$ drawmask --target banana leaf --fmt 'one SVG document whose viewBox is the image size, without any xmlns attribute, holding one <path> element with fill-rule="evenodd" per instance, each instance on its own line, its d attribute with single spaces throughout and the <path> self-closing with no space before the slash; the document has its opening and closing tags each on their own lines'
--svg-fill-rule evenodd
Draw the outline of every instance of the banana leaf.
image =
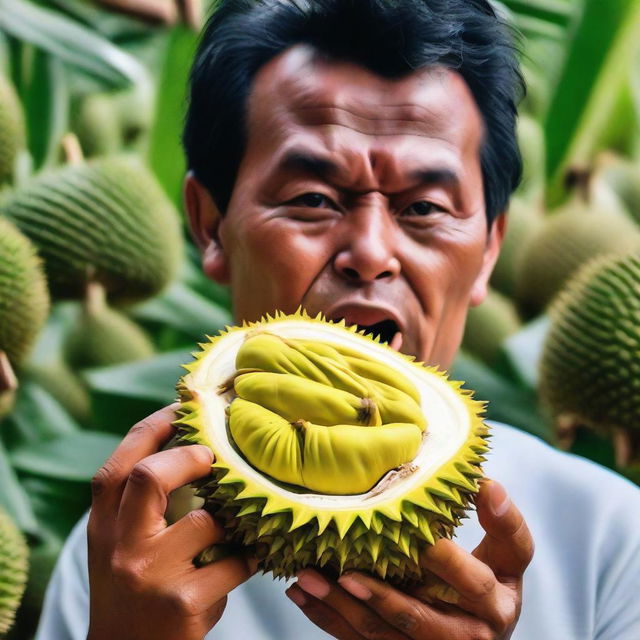
<svg viewBox="0 0 640 640">
<path fill-rule="evenodd" d="M 43 50 L 58 57 L 67 64 L 81 69 L 88 74 L 98 78 L 109 88 L 123 88 L 136 83 L 150 83 L 149 75 L 145 68 L 135 59 L 92 30 L 54 10 L 40 6 L 26 0 L 3 0 L 0 4 L 0 29 L 21 40 L 30 43 Z"/>
</svg>

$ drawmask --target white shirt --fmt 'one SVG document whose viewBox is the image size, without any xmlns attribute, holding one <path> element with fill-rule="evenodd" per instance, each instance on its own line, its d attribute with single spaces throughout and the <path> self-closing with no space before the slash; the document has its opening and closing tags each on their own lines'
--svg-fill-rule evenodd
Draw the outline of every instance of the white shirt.
<svg viewBox="0 0 640 640">
<path fill-rule="evenodd" d="M 587 460 L 558 451 L 540 440 L 508 426 L 492 423 L 492 449 L 484 466 L 487 476 L 501 482 L 526 519 L 536 546 L 534 558 L 524 577 L 522 613 L 511 640 L 640 640 L 640 490 L 619 476 Z M 311 623 L 283 592 L 288 585 L 269 576 L 256 575 L 231 593 L 223 617 L 207 636 L 207 640 L 323 640 L 331 637 Z M 73 530 L 63 550 L 50 583 L 36 640 L 85 640 L 88 626 L 89 603 L 85 516 Z M 482 540 L 483 532 L 473 511 L 457 530 L 457 542 L 470 551 Z"/>
</svg>

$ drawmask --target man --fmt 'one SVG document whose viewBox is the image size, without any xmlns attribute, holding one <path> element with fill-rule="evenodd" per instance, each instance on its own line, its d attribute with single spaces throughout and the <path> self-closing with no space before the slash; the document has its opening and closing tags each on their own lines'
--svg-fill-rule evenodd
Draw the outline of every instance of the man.
<svg viewBox="0 0 640 640">
<path fill-rule="evenodd" d="M 191 171 L 186 181 L 185 199 L 194 238 L 201 250 L 205 273 L 217 281 L 231 284 L 235 319 L 253 320 L 273 310 L 294 311 L 298 306 L 381 332 L 393 347 L 429 363 L 449 367 L 458 347 L 468 306 L 481 303 L 502 241 L 508 197 L 521 175 L 514 128 L 519 76 L 509 40 L 486 0 L 350 0 L 241 2 L 224 2 L 206 31 L 193 69 L 185 145 Z M 251 557 L 230 557 L 198 570 L 190 561 L 200 550 L 223 539 L 220 525 L 202 509 L 167 527 L 163 517 L 168 492 L 208 473 L 212 453 L 200 445 L 158 452 L 172 434 L 173 406 L 136 425 L 95 477 L 93 506 L 88 525 L 89 589 L 86 578 L 84 521 L 76 528 L 61 558 L 48 595 L 39 638 L 193 639 L 212 638 L 305 638 L 472 639 L 636 639 L 640 636 L 640 614 L 636 601 L 640 585 L 640 496 L 636 488 L 597 466 L 556 451 L 515 429 L 494 424 L 493 452 L 485 468 L 492 480 L 482 485 L 475 515 L 459 530 L 459 544 L 444 539 L 424 553 L 423 562 L 451 586 L 449 602 L 429 602 L 419 587 L 407 593 L 357 572 L 333 582 L 309 568 L 285 592 L 268 576 L 251 578 L 256 566 Z"/>
</svg>

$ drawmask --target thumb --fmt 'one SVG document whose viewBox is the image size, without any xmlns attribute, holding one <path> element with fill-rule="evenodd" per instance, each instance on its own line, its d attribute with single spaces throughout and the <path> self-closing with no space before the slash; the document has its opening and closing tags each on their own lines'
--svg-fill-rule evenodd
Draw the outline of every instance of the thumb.
<svg viewBox="0 0 640 640">
<path fill-rule="evenodd" d="M 534 543 L 523 516 L 514 504 L 501 484 L 492 480 L 484 480 L 476 500 L 478 519 L 486 534 L 478 547 L 473 551 L 473 555 L 492 568 L 497 577 L 509 577 L 519 579 L 532 559 L 534 547 Z"/>
</svg>

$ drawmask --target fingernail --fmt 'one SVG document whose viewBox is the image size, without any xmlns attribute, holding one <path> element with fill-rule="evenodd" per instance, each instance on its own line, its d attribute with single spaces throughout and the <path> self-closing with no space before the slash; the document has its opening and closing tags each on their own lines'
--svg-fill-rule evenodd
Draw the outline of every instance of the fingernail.
<svg viewBox="0 0 640 640">
<path fill-rule="evenodd" d="M 342 588 L 357 598 L 363 600 L 368 600 L 373 596 L 370 590 L 359 582 L 353 577 L 349 575 L 346 575 L 339 578 L 338 581 Z"/>
<path fill-rule="evenodd" d="M 314 572 L 314 573 L 301 572 L 298 575 L 297 585 L 309 594 L 319 599 L 323 599 L 329 594 L 330 588 L 328 582 L 318 574 Z"/>
<path fill-rule="evenodd" d="M 489 486 L 489 502 L 492 513 L 496 517 L 501 517 L 507 512 L 511 504 L 511 501 L 502 485 L 492 481 Z"/>
<path fill-rule="evenodd" d="M 303 607 L 307 601 L 305 597 L 304 592 L 300 589 L 295 586 L 297 585 L 292 585 L 285 593 L 289 599 L 293 601 L 298 607 Z"/>
</svg>

